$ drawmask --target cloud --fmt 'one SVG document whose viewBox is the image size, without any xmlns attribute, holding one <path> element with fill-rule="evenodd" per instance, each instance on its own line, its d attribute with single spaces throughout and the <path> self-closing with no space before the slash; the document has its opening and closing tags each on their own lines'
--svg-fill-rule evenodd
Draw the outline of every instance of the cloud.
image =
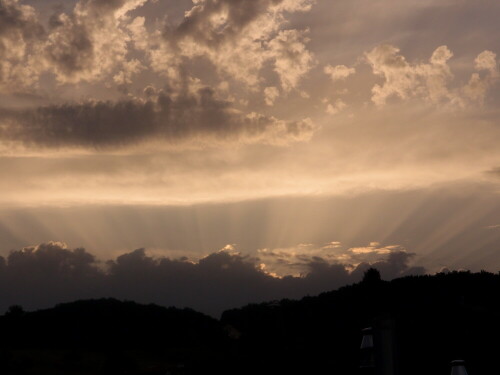
<svg viewBox="0 0 500 375">
<path fill-rule="evenodd" d="M 496 167 L 491 169 L 485 172 L 486 174 L 495 177 L 500 177 L 500 167 Z"/>
<path fill-rule="evenodd" d="M 39 42 L 44 35 L 45 31 L 36 16 L 34 8 L 30 6 L 21 4 L 16 0 L 0 0 L 0 91 L 9 90 L 15 91 L 35 84 L 38 78 L 37 65 L 36 59 L 31 56 L 30 52 Z"/>
<path fill-rule="evenodd" d="M 145 303 L 152 302 L 168 306 L 173 305 L 180 307 L 187 306 L 215 315 L 220 314 L 225 309 L 241 306 L 248 303 L 283 298 L 299 298 L 307 294 L 315 294 L 360 280 L 361 269 L 350 273 L 342 264 L 326 262 L 323 258 L 315 256 L 307 260 L 308 272 L 301 277 L 288 276 L 281 278 L 274 277 L 266 272 L 259 259 L 241 255 L 233 250 L 223 250 L 208 255 L 194 262 L 186 258 L 174 259 L 149 256 L 144 249 L 138 249 L 107 262 L 105 267 L 91 254 L 80 248 L 71 250 L 64 243 L 50 242 L 11 252 L 7 259 L 0 257 L 0 292 L 3 296 L 0 308 L 5 310 L 9 305 L 20 304 L 29 309 L 48 307 L 58 303 L 84 298 L 112 297 L 133 300 Z M 407 265 L 410 255 L 397 253 L 389 255 L 388 260 L 381 260 L 376 264 L 382 271 L 383 277 L 398 275 L 411 270 Z"/>
<path fill-rule="evenodd" d="M 43 278 L 58 277 L 68 279 L 86 278 L 94 276 L 98 273 L 97 269 L 93 268 L 96 262 L 95 257 L 81 248 L 71 250 L 67 249 L 66 244 L 59 242 L 50 242 L 41 244 L 36 246 L 26 247 L 19 251 L 15 251 L 11 252 L 7 259 L 9 271 L 21 279 L 26 277 L 30 277 L 34 279 Z"/>
<path fill-rule="evenodd" d="M 93 81 L 102 79 L 116 69 L 121 67 L 128 68 L 131 62 L 127 61 L 128 45 L 130 38 L 125 27 L 127 23 L 125 17 L 127 13 L 143 5 L 147 0 L 116 0 L 105 2 L 97 0 L 82 0 L 77 3 L 72 13 L 68 14 L 62 13 L 54 15 L 51 23 L 52 27 L 44 47 L 44 54 L 49 70 L 53 71 L 58 81 L 62 83 L 75 83 L 81 81 Z"/>
<path fill-rule="evenodd" d="M 275 101 L 279 96 L 279 90 L 275 87 L 266 87 L 264 91 L 266 105 L 271 106 L 273 106 Z"/>
<path fill-rule="evenodd" d="M 334 115 L 340 112 L 347 107 L 347 104 L 341 99 L 337 99 L 333 104 L 329 103 L 327 99 L 323 100 L 327 105 L 326 109 L 326 113 L 331 114 L 329 115 Z"/>
<path fill-rule="evenodd" d="M 352 273 L 352 277 L 361 277 L 366 270 L 371 267 L 375 268 L 379 270 L 384 279 L 390 279 L 407 276 L 408 275 L 420 275 L 425 273 L 425 268 L 418 266 L 409 266 L 409 262 L 415 255 L 414 253 L 410 253 L 403 251 L 396 251 L 389 253 L 386 259 L 382 261 L 378 261 L 371 263 L 360 263 Z"/>
<path fill-rule="evenodd" d="M 376 47 L 365 54 L 366 60 L 371 66 L 374 74 L 383 77 L 384 81 L 382 85 L 376 84 L 372 89 L 372 101 L 379 107 L 385 105 L 388 99 L 392 97 L 397 97 L 401 99 L 420 98 L 435 104 L 442 103 L 460 107 L 467 106 L 470 101 L 482 103 L 487 91 L 494 83 L 498 76 L 498 72 L 495 53 L 488 51 L 484 51 L 478 55 L 474 61 L 475 70 L 486 71 L 482 78 L 479 73 L 473 73 L 468 83 L 464 87 L 450 88 L 449 84 L 453 77 L 448 61 L 453 57 L 453 53 L 445 46 L 440 46 L 435 50 L 427 63 L 410 64 L 400 52 L 399 48 L 386 44 Z"/>
<path fill-rule="evenodd" d="M 254 88 L 266 79 L 262 74 L 262 69 L 266 63 L 274 64 L 274 69 L 280 78 L 283 90 L 288 91 L 296 87 L 299 81 L 312 67 L 313 55 L 305 48 L 308 40 L 305 36 L 306 31 L 293 29 L 281 30 L 286 23 L 285 14 L 309 11 L 314 1 L 310 0 L 258 0 L 249 2 L 243 0 L 197 1 L 191 9 L 187 11 L 178 25 L 166 24 L 160 33 L 147 33 L 144 23 L 145 18 L 137 18 L 130 24 L 136 48 L 143 49 L 149 58 L 152 68 L 174 81 L 183 69 L 185 59 L 192 60 L 199 58 L 207 59 L 219 73 Z"/>
<path fill-rule="evenodd" d="M 270 12 L 279 11 L 279 6 L 284 2 L 281 0 L 276 1 L 266 0 L 258 0 L 250 2 L 242 0 L 223 0 L 219 1 L 209 0 L 203 0 L 201 1 L 196 1 L 194 6 L 187 12 L 185 17 L 181 24 L 176 28 L 175 33 L 179 38 L 184 38 L 188 37 L 193 39 L 200 44 L 216 47 L 224 43 L 228 40 L 238 39 L 245 30 L 261 17 L 265 16 Z"/>
<path fill-rule="evenodd" d="M 178 23 L 160 22 L 150 24 L 150 17 L 136 16 L 137 12 L 148 0 L 79 0 L 69 12 L 58 10 L 48 19 L 48 29 L 43 28 L 33 7 L 20 5 L 17 0 L 0 0 L 2 23 L 0 30 L 0 82 L 10 94 L 19 87 L 27 87 L 36 92 L 43 76 L 48 90 L 54 92 L 68 92 L 70 98 L 41 94 L 49 104 L 42 106 L 32 103 L 23 110 L 4 108 L 0 114 L 0 135 L 4 143 L 53 147 L 116 147 L 153 138 L 170 141 L 191 140 L 206 142 L 216 139 L 248 143 L 282 144 L 309 139 L 317 127 L 305 116 L 284 121 L 271 115 L 262 115 L 256 108 L 244 113 L 237 104 L 249 101 L 242 95 L 238 99 L 228 91 L 229 84 L 224 78 L 245 83 L 254 90 L 269 78 L 264 72 L 264 65 L 271 63 L 283 90 L 287 92 L 296 87 L 303 76 L 311 69 L 313 57 L 306 47 L 306 31 L 291 29 L 283 30 L 288 14 L 309 11 L 314 0 L 259 0 L 255 1 L 211 0 L 196 1 Z M 142 74 L 161 74 L 163 91 L 136 80 Z M 270 85 L 264 90 L 266 103 L 271 106 L 279 95 L 279 88 Z M 217 74 L 210 84 L 203 84 L 201 78 L 215 70 Z M 83 101 L 77 91 L 82 86 L 91 93 Z M 128 96 L 119 98 L 108 93 L 111 87 Z M 198 69 L 191 69 L 201 58 L 206 63 Z M 138 94 L 143 86 L 151 87 L 143 94 Z M 222 80 L 227 83 L 225 91 L 220 89 Z M 217 87 L 221 95 L 210 87 Z M 214 65 L 208 67 L 207 60 Z"/>
<path fill-rule="evenodd" d="M 355 254 L 390 254 L 391 252 L 390 250 L 386 249 L 377 249 L 371 246 L 367 247 L 362 247 L 354 248 L 350 249 L 351 252 Z"/>
<path fill-rule="evenodd" d="M 450 69 L 447 62 L 453 55 L 449 49 L 445 46 L 438 47 L 433 53 L 429 60 L 429 64 L 417 64 L 413 65 L 407 62 L 406 58 L 399 53 L 399 48 L 389 45 L 381 45 L 376 47 L 365 55 L 368 62 L 371 66 L 374 74 L 378 75 L 384 78 L 383 85 L 375 85 L 372 89 L 372 101 L 379 106 L 384 105 L 389 97 L 396 96 L 405 99 L 415 96 L 425 97 L 424 98 L 433 102 L 438 102 L 443 99 L 449 98 L 450 95 L 446 86 L 447 81 L 452 77 Z"/>
<path fill-rule="evenodd" d="M 1 307 L 17 303 L 12 301 L 22 302 L 25 306 L 46 307 L 60 301 L 66 301 L 76 298 L 89 298 L 94 295 L 102 285 L 103 274 L 97 266 L 97 262 L 94 256 L 80 248 L 69 250 L 64 243 L 50 242 L 11 252 L 6 261 L 2 258 L 3 266 L 0 271 L 0 277 L 3 287 L 0 288 L 6 304 Z"/>
<path fill-rule="evenodd" d="M 352 75 L 356 72 L 355 68 L 350 68 L 344 65 L 336 65 L 338 66 L 327 65 L 324 69 L 324 73 L 330 76 L 330 77 L 334 82 L 336 81 L 343 80 Z"/>
<path fill-rule="evenodd" d="M 4 111 L 0 135 L 2 139 L 27 145 L 54 147 L 76 146 L 85 147 L 100 147 L 124 145 L 151 139 L 155 137 L 168 142 L 189 141 L 196 141 L 203 137 L 211 139 L 282 144 L 309 139 L 316 128 L 310 120 L 287 122 L 253 112 L 245 114 L 233 108 L 230 102 L 218 99 L 214 91 L 207 87 L 187 87 L 179 94 L 170 94 L 162 90 L 147 88 L 146 93 L 150 98 L 146 100 L 124 100 L 116 102 L 105 102 L 97 101 L 41 107 L 33 110 L 15 111 Z"/>
<path fill-rule="evenodd" d="M 484 51 L 478 55 L 474 61 L 476 70 L 485 70 L 489 72 L 491 76 L 497 77 L 499 73 L 496 58 L 496 54 L 491 51 Z"/>
<path fill-rule="evenodd" d="M 312 67 L 314 63 L 314 56 L 306 49 L 306 43 L 310 40 L 305 37 L 306 31 L 290 30 L 283 30 L 274 39 L 270 41 L 269 46 L 275 57 L 275 65 L 274 69 L 280 78 L 282 87 L 285 91 L 289 91 L 297 86 L 300 80 Z"/>
<path fill-rule="evenodd" d="M 326 266 L 331 267 L 341 265 L 345 272 L 357 275 L 366 269 L 366 265 L 377 264 L 381 267 L 383 277 L 390 279 L 397 277 L 399 271 L 401 275 L 409 268 L 408 264 L 415 254 L 407 252 L 404 247 L 397 245 L 382 246 L 377 242 L 372 242 L 367 246 L 346 248 L 339 242 L 330 242 L 320 246 L 313 244 L 300 244 L 296 246 L 288 248 L 269 249 L 267 248 L 259 249 L 257 253 L 259 258 L 265 265 L 265 269 L 273 274 L 283 276 L 287 274 L 292 270 L 295 276 L 306 275 L 315 272 L 316 267 L 325 268 Z M 387 269 L 386 262 L 393 263 L 399 259 L 399 265 L 394 265 L 391 269 Z"/>
<path fill-rule="evenodd" d="M 484 51 L 478 55 L 474 61 L 475 69 L 480 72 L 487 72 L 481 76 L 480 73 L 473 73 L 468 83 L 462 90 L 464 95 L 473 101 L 478 102 L 482 104 L 484 102 L 486 94 L 491 87 L 498 81 L 499 75 L 498 65 L 496 59 L 496 54 L 490 51 Z"/>
<path fill-rule="evenodd" d="M 107 81 L 112 77 L 119 85 L 131 83 L 131 76 L 138 73 L 140 66 L 166 75 L 174 86 L 192 60 L 202 57 L 212 62 L 217 71 L 255 87 L 265 78 L 261 76 L 261 70 L 266 62 L 272 62 L 286 92 L 295 87 L 300 79 L 311 67 L 312 55 L 305 47 L 305 32 L 293 29 L 282 30 L 288 14 L 309 11 L 314 0 L 258 0 L 250 2 L 239 0 L 210 0 L 196 1 L 177 25 L 167 23 L 160 27 L 147 25 L 145 16 L 131 16 L 133 12 L 142 7 L 148 0 L 116 0 L 105 2 L 97 0 L 79 0 L 70 12 L 56 11 L 48 21 L 49 28 L 44 30 L 33 7 L 19 4 L 17 0 L 2 0 L 0 4 L 2 11 L 2 28 L 0 32 L 4 82 L 16 77 L 32 84 L 36 84 L 44 72 L 53 73 L 60 84 Z M 123 77 L 122 70 L 127 71 L 128 77 Z"/>
<path fill-rule="evenodd" d="M 20 4 L 17 0 L 1 0 L 0 5 L 0 40 L 1 74 L 0 81 L 11 91 L 19 90 L 15 85 L 20 85 L 27 90 L 36 88 L 43 73 L 50 72 L 54 74 L 59 83 L 77 83 L 83 81 L 96 81 L 104 79 L 115 71 L 130 64 L 127 60 L 129 37 L 126 27 L 127 23 L 126 17 L 127 13 L 143 5 L 148 0 L 116 0 L 105 2 L 97 0 L 80 0 L 69 14 L 58 11 L 48 19 L 49 29 L 44 28 L 34 7 Z"/>
</svg>

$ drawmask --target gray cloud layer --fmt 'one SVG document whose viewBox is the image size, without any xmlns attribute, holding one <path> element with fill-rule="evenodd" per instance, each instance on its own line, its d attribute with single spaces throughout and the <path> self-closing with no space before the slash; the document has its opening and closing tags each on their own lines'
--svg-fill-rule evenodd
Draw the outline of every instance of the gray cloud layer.
<svg viewBox="0 0 500 375">
<path fill-rule="evenodd" d="M 70 104 L 42 107 L 34 110 L 14 111 L 5 111 L 3 117 L 6 123 L 0 130 L 0 137 L 6 140 L 45 146 L 105 146 L 126 144 L 156 137 L 169 141 L 180 141 L 205 136 L 211 139 L 229 139 L 246 142 L 258 141 L 273 144 L 287 143 L 291 141 L 297 141 L 309 138 L 315 130 L 313 123 L 308 120 L 289 122 L 282 121 L 275 118 L 254 113 L 244 114 L 232 108 L 230 103 L 216 98 L 212 89 L 202 88 L 192 93 L 185 90 L 180 94 L 170 95 L 162 91 L 149 93 L 155 97 L 144 101 L 134 100 L 126 100 L 115 102 L 103 102 L 95 101 L 79 104 Z"/>
<path fill-rule="evenodd" d="M 220 314 L 225 309 L 250 303 L 283 298 L 299 298 L 307 294 L 315 294 L 360 280 L 364 271 L 370 266 L 363 262 L 350 274 L 342 264 L 330 264 L 319 257 L 310 258 L 308 275 L 301 278 L 289 276 L 277 279 L 265 273 L 255 265 L 257 260 L 225 251 L 210 254 L 195 263 L 186 258 L 176 259 L 149 257 L 142 248 L 120 256 L 106 264 L 105 272 L 94 256 L 81 248 L 69 250 L 63 244 L 51 242 L 11 252 L 7 259 L 0 257 L 0 280 L 1 310 L 13 304 L 20 304 L 29 309 L 39 308 L 74 299 L 104 297 L 109 296 L 141 302 L 152 302 L 164 305 L 187 306 L 215 315 Z M 404 252 L 394 252 L 385 259 L 374 263 L 385 278 L 389 279 L 407 274 L 417 274 L 425 271 L 419 267 L 410 268 L 407 264 L 412 255 Z"/>
</svg>

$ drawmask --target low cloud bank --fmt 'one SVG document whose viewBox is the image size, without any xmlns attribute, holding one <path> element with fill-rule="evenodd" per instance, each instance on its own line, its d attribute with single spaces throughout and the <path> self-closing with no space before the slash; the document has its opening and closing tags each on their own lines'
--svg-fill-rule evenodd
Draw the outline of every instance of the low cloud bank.
<svg viewBox="0 0 500 375">
<path fill-rule="evenodd" d="M 379 269 L 385 280 L 409 274 L 420 274 L 426 271 L 421 267 L 410 267 L 408 263 L 413 254 L 398 250 L 385 255 L 377 261 L 359 263 L 350 273 L 347 265 L 331 263 L 319 256 L 311 257 L 307 264 L 308 272 L 300 277 L 292 276 L 276 277 L 266 272 L 259 259 L 247 257 L 228 249 L 213 253 L 194 263 L 186 258 L 175 259 L 151 257 L 141 248 L 103 263 L 83 248 L 69 249 L 62 243 L 51 242 L 12 251 L 7 258 L 0 257 L 0 311 L 4 311 L 11 305 L 18 304 L 29 310 L 53 306 L 54 304 L 78 299 L 112 297 L 146 303 L 155 303 L 166 306 L 189 307 L 216 316 L 226 309 L 241 306 L 248 303 L 285 298 L 298 298 L 319 293 L 361 280 L 365 270 L 372 266 Z"/>
</svg>

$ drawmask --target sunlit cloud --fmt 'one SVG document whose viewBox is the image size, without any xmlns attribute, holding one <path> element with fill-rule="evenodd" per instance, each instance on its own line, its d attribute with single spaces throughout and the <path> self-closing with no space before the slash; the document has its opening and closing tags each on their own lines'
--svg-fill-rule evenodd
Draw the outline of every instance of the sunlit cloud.
<svg viewBox="0 0 500 375">
<path fill-rule="evenodd" d="M 325 74 L 329 75 L 333 82 L 334 81 L 343 80 L 345 79 L 356 72 L 355 68 L 350 68 L 344 65 L 339 65 L 335 66 L 327 65 L 324 69 Z"/>
<path fill-rule="evenodd" d="M 397 245 L 382 246 L 377 242 L 371 242 L 369 246 L 357 247 L 348 248 L 344 246 L 338 241 L 333 241 L 322 245 L 318 245 L 309 243 L 301 244 L 287 248 L 279 248 L 273 249 L 265 248 L 257 250 L 258 257 L 265 265 L 266 272 L 270 272 L 274 275 L 279 275 L 284 276 L 290 274 L 297 276 L 306 275 L 311 271 L 311 265 L 318 262 L 332 265 L 341 264 L 349 271 L 355 270 L 359 265 L 364 263 L 369 264 L 378 262 L 385 256 L 395 253 L 401 253 L 410 254 L 403 246 Z"/>
</svg>

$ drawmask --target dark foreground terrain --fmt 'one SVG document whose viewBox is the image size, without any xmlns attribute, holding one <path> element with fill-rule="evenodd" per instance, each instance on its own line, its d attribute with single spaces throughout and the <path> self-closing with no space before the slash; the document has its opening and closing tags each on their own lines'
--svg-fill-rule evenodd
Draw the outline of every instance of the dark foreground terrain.
<svg viewBox="0 0 500 375">
<path fill-rule="evenodd" d="M 377 270 L 369 270 L 362 282 L 314 297 L 306 297 L 299 301 L 284 300 L 252 305 L 224 312 L 220 321 L 189 309 L 166 308 L 154 305 L 143 305 L 111 299 L 80 301 L 59 305 L 51 309 L 29 312 L 14 306 L 0 319 L 1 346 L 0 351 L 0 374 L 209 374 L 338 374 L 347 375 L 359 373 L 361 329 L 370 326 L 374 328 L 377 363 L 380 374 L 406 375 L 450 374 L 449 362 L 454 359 L 466 359 L 469 375 L 487 375 L 499 373 L 497 356 L 500 351 L 500 274 L 456 272 L 431 276 L 406 277 L 388 282 L 380 280 Z"/>
</svg>

